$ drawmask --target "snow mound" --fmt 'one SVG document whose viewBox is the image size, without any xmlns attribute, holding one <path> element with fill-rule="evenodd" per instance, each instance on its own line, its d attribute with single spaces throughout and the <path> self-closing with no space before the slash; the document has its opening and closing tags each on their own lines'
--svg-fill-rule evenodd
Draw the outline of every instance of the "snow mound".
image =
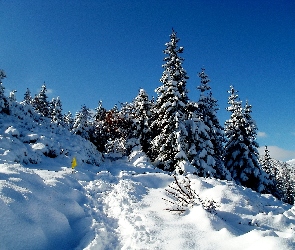
<svg viewBox="0 0 295 250">
<path fill-rule="evenodd" d="M 75 156 L 79 162 L 82 162 L 99 165 L 103 156 L 98 152 L 93 144 L 79 136 L 73 135 L 66 129 L 51 123 L 45 120 L 38 123 L 31 119 L 29 120 L 20 120 L 13 116 L 8 116 L 4 114 L 0 114 L 1 123 L 0 124 L 0 137 L 1 141 L 0 148 L 0 156 L 2 155 L 6 157 L 0 157 L 0 162 L 32 164 L 39 164 L 45 159 L 44 157 L 64 159 L 70 161 Z"/>
<path fill-rule="evenodd" d="M 82 187 L 78 188 L 78 181 L 71 178 L 71 169 L 62 170 L 58 175 L 57 179 L 47 170 L 36 170 L 25 168 L 19 164 L 6 164 L 0 164 L 0 202 L 1 218 L 0 249 L 73 249 L 80 244 L 81 239 L 89 230 L 92 220 L 84 205 L 88 200 L 81 191 Z M 41 177 L 49 174 L 52 181 L 55 179 L 55 184 L 46 181 Z"/>
</svg>

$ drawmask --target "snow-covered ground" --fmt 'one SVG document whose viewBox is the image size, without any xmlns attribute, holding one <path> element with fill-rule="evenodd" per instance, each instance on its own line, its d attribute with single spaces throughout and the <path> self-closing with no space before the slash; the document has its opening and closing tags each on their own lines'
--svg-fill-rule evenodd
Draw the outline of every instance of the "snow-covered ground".
<svg viewBox="0 0 295 250">
<path fill-rule="evenodd" d="M 172 176 L 152 167 L 143 153 L 135 152 L 129 159 L 125 158 L 113 162 L 109 161 L 101 162 L 99 154 L 94 155 L 92 146 L 80 137 L 71 135 L 64 131 L 57 135 L 39 125 L 28 130 L 11 120 L 0 121 L 0 249 L 116 249 L 196 249 L 200 250 L 211 249 L 225 250 L 238 249 L 295 249 L 295 207 L 281 202 L 270 195 L 261 195 L 249 189 L 238 186 L 231 182 L 201 178 L 191 175 L 187 175 L 191 180 L 192 187 L 201 199 L 213 199 L 218 205 L 215 213 L 208 212 L 200 205 L 195 205 L 182 214 L 168 212 L 169 204 L 162 199 L 167 198 L 165 189 L 174 180 Z M 78 164 L 73 173 L 71 167 L 71 161 L 73 156 L 77 156 Z M 59 151 L 53 158 L 48 157 L 48 146 L 52 152 Z"/>
</svg>

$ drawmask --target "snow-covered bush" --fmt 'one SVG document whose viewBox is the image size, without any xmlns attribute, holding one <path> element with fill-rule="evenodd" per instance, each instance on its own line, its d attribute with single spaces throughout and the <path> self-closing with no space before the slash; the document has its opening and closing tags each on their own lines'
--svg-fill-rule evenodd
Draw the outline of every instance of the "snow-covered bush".
<svg viewBox="0 0 295 250">
<path fill-rule="evenodd" d="M 1 144 L 7 148 L 3 154 L 5 154 L 5 159 L 11 162 L 14 162 L 28 164 L 36 164 L 41 163 L 44 157 L 57 158 L 67 158 L 71 159 L 75 155 L 78 161 L 92 164 L 99 165 L 102 159 L 102 155 L 91 142 L 88 141 L 79 136 L 73 134 L 65 128 L 56 124 L 51 123 L 50 119 L 47 118 L 41 119 L 37 122 L 34 118 L 25 114 L 21 115 L 20 112 L 17 116 L 4 114 L 0 114 L 0 132 Z"/>
</svg>

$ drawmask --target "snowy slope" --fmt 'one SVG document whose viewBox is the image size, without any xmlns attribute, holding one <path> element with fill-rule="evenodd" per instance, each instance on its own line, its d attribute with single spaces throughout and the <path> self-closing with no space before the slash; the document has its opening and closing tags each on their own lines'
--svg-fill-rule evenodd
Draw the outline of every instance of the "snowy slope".
<svg viewBox="0 0 295 250">
<path fill-rule="evenodd" d="M 114 162 L 109 161 L 101 162 L 100 155 L 94 152 L 91 144 L 77 136 L 72 135 L 64 131 L 56 135 L 51 129 L 40 125 L 29 129 L 12 118 L 1 117 L 0 130 L 0 217 L 1 224 L 0 237 L 0 249 L 202 249 L 295 249 L 295 207 L 285 204 L 269 195 L 261 195 L 230 182 L 201 178 L 189 175 L 194 190 L 204 199 L 214 199 L 219 206 L 214 214 L 203 209 L 201 205 L 196 205 L 181 215 L 164 210 L 170 206 L 161 198 L 167 198 L 165 189 L 173 180 L 172 176 L 151 166 L 143 153 L 135 152 L 130 159 L 124 158 Z M 77 156 L 78 164 L 74 173 L 70 167 L 72 156 Z M 51 151 L 62 152 L 52 158 L 46 153 L 50 147 Z M 36 159 L 35 165 L 28 159 Z M 92 162 L 98 165 L 88 164 Z M 33 140 L 24 139 L 29 137 Z"/>
</svg>

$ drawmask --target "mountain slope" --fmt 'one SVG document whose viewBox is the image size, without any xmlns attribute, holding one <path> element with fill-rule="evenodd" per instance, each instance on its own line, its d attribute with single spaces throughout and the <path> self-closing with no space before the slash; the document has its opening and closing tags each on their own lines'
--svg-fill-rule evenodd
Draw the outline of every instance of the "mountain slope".
<svg viewBox="0 0 295 250">
<path fill-rule="evenodd" d="M 167 211 L 171 205 L 162 199 L 167 197 L 165 189 L 174 180 L 172 176 L 152 166 L 142 152 L 133 152 L 129 159 L 123 158 L 116 161 L 102 161 L 101 156 L 89 142 L 64 130 L 58 132 L 58 128 L 52 128 L 43 124 L 25 124 L 12 117 L 0 116 L 0 219 L 1 223 L 0 238 L 0 249 L 202 249 L 295 249 L 295 207 L 283 203 L 270 195 L 261 195 L 251 190 L 237 185 L 232 182 L 201 178 L 188 174 L 192 187 L 202 200 L 213 199 L 217 204 L 216 213 L 210 213 L 200 205 L 196 204 L 181 215 Z M 75 155 L 79 165 L 72 172 L 71 161 Z M 48 154 L 48 152 L 58 152 L 58 154 Z"/>
</svg>

